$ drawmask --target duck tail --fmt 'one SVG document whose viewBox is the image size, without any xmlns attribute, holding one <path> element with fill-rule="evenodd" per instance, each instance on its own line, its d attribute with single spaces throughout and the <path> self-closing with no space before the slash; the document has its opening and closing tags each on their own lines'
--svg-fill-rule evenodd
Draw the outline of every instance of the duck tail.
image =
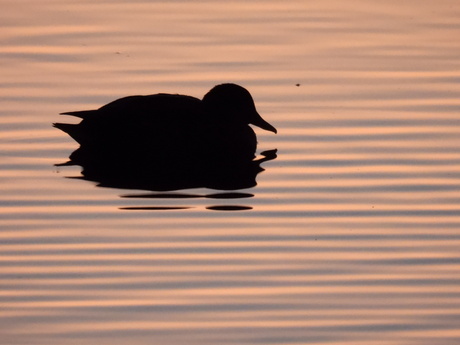
<svg viewBox="0 0 460 345">
<path fill-rule="evenodd" d="M 64 112 L 59 114 L 62 115 L 68 115 L 73 116 L 84 119 L 90 116 L 96 112 L 98 111 L 96 110 L 87 110 L 83 111 L 78 111 Z"/>
<path fill-rule="evenodd" d="M 53 127 L 57 128 L 61 130 L 66 133 L 76 141 L 81 144 L 80 139 L 81 139 L 79 135 L 78 124 L 55 123 L 54 123 L 53 122 Z"/>
</svg>

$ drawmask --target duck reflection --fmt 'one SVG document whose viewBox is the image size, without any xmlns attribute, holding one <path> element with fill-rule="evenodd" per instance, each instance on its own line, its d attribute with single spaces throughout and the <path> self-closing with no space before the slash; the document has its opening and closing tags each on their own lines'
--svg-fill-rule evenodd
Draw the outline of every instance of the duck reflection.
<svg viewBox="0 0 460 345">
<path fill-rule="evenodd" d="M 69 161 L 58 166 L 77 165 L 83 167 L 81 179 L 97 182 L 100 187 L 148 190 L 163 193 L 137 196 L 145 198 L 190 197 L 198 197 L 191 195 L 164 193 L 193 188 L 205 188 L 228 191 L 255 187 L 257 174 L 264 170 L 260 165 L 264 162 L 276 158 L 276 150 L 261 152 L 261 158 L 255 159 L 257 140 L 256 136 L 249 123 L 276 133 L 276 129 L 262 118 L 257 112 L 252 98 L 248 91 L 242 87 L 234 84 L 223 84 L 215 87 L 200 100 L 189 96 L 162 94 L 146 96 L 132 96 L 119 99 L 96 110 L 62 113 L 83 118 L 79 124 L 54 123 L 54 126 L 66 132 L 80 144 L 79 148 L 71 154 Z M 251 194 L 233 193 L 219 193 L 199 197 L 218 198 L 238 198 L 252 196 Z M 244 209 L 248 207 L 237 207 L 233 209 Z M 209 209 L 221 209 L 216 206 Z"/>
<path fill-rule="evenodd" d="M 261 152 L 262 158 L 255 160 L 244 159 L 240 160 L 231 159 L 225 160 L 225 156 L 216 159 L 211 157 L 207 161 L 202 156 L 193 158 L 175 157 L 167 162 L 156 157 L 149 159 L 144 156 L 140 157 L 131 151 L 129 155 L 122 154 L 118 151 L 105 155 L 99 151 L 95 152 L 90 149 L 81 147 L 71 155 L 70 161 L 57 166 L 78 165 L 82 167 L 82 179 L 97 182 L 99 186 L 126 189 L 137 189 L 155 191 L 171 191 L 196 188 L 206 188 L 220 190 L 235 190 L 248 188 L 256 186 L 256 175 L 265 170 L 259 165 L 266 161 L 276 158 L 276 150 Z M 232 194 L 223 194 L 230 198 Z"/>
</svg>

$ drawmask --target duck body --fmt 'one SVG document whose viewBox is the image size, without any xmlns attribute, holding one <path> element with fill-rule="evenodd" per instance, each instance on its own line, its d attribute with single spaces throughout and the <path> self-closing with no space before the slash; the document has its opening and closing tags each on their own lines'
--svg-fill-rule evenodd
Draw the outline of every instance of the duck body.
<svg viewBox="0 0 460 345">
<path fill-rule="evenodd" d="M 62 113 L 66 115 L 72 115 L 83 119 L 78 125 L 60 124 L 54 124 L 59 128 L 64 130 L 82 146 L 93 145 L 103 145 L 107 142 L 121 141 L 126 144 L 130 141 L 148 138 L 153 139 L 157 137 L 163 138 L 168 134 L 173 136 L 182 132 L 184 128 L 190 128 L 194 121 L 197 125 L 203 121 L 203 112 L 200 100 L 189 96 L 158 94 L 157 95 L 124 97 L 95 110 Z"/>
<path fill-rule="evenodd" d="M 70 155 L 70 163 L 83 166 L 83 173 L 89 175 L 92 170 L 99 174 L 131 175 L 139 179 L 154 175 L 164 180 L 176 175 L 176 179 L 184 178 L 184 172 L 197 177 L 210 176 L 234 169 L 239 166 L 249 166 L 255 155 L 257 140 L 255 133 L 248 124 L 253 124 L 276 133 L 276 129 L 260 117 L 256 110 L 251 96 L 247 90 L 235 84 L 223 84 L 215 87 L 201 100 L 195 97 L 173 94 L 159 94 L 143 96 L 130 96 L 118 99 L 96 110 L 68 112 L 62 114 L 79 117 L 83 120 L 78 124 L 55 123 L 54 126 L 64 131 L 80 144 L 80 148 Z M 140 162 L 143 169 L 139 169 Z"/>
</svg>

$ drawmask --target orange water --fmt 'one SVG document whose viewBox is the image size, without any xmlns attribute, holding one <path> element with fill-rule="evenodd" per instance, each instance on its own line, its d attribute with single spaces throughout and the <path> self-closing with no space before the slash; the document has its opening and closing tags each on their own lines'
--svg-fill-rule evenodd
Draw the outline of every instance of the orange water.
<svg viewBox="0 0 460 345">
<path fill-rule="evenodd" d="M 0 103 L 0 336 L 2 344 L 399 344 L 458 344 L 460 340 L 460 40 L 460 2 L 456 1 L 192 1 L 159 2 L 155 1 L 3 1 L 0 16 Z M 261 115 L 278 129 L 278 135 L 257 130 L 260 151 L 278 149 L 278 159 L 265 162 L 256 187 L 242 191 L 255 197 L 235 199 L 189 198 L 159 199 L 142 197 L 147 192 L 101 188 L 88 181 L 65 178 L 80 175 L 78 167 L 55 168 L 78 146 L 50 124 L 62 120 L 59 112 L 95 108 L 124 95 L 166 92 L 203 96 L 213 85 L 224 82 L 240 83 L 251 92 Z M 211 206 L 244 206 L 252 209 L 241 211 L 210 211 Z M 207 197 L 219 191 L 200 189 L 179 192 Z M 162 207 L 188 207 L 181 210 L 149 210 Z"/>
</svg>

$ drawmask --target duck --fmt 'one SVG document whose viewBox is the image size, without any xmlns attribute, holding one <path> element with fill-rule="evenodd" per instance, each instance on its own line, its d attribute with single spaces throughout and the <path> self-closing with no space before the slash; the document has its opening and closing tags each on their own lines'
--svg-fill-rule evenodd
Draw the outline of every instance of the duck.
<svg viewBox="0 0 460 345">
<path fill-rule="evenodd" d="M 228 154 L 233 153 L 237 155 L 245 153 L 254 154 L 257 143 L 256 135 L 249 125 L 251 124 L 277 134 L 276 128 L 262 118 L 257 111 L 251 94 L 244 87 L 231 83 L 216 85 L 201 100 L 191 96 L 161 93 L 152 95 L 137 95 L 120 98 L 95 110 L 73 111 L 60 114 L 73 116 L 83 119 L 79 124 L 56 123 L 52 125 L 68 134 L 83 147 L 89 147 L 93 149 L 110 150 L 122 146 L 131 149 L 161 153 L 166 151 L 166 155 L 194 152 L 212 154 Z"/>
<path fill-rule="evenodd" d="M 81 145 L 71 154 L 68 162 L 56 165 L 79 165 L 83 168 L 82 175 L 86 179 L 113 186 L 149 186 L 153 190 L 172 190 L 202 186 L 229 189 L 239 186 L 249 187 L 255 184 L 255 177 L 261 170 L 260 165 L 261 161 L 254 161 L 257 144 L 257 136 L 249 124 L 277 134 L 276 128 L 261 117 L 257 111 L 251 94 L 244 87 L 231 83 L 215 85 L 201 100 L 192 96 L 162 93 L 150 95 L 137 95 L 120 98 L 97 109 L 65 112 L 60 114 L 81 118 L 81 122 L 76 124 L 54 123 L 53 126 L 63 131 Z"/>
</svg>

